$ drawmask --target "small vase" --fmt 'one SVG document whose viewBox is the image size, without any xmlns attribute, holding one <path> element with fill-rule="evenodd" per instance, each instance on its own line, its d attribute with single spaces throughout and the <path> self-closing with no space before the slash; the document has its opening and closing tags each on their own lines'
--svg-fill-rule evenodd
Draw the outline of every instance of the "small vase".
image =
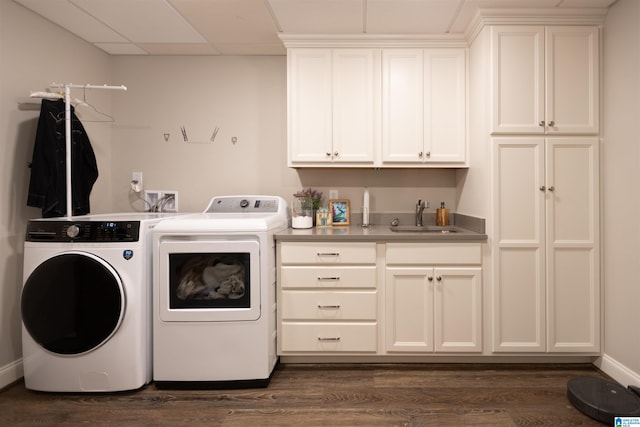
<svg viewBox="0 0 640 427">
<path fill-rule="evenodd" d="M 311 197 L 295 196 L 291 202 L 291 214 L 292 228 L 299 229 L 305 229 L 312 228 L 314 220 L 313 203 Z"/>
</svg>

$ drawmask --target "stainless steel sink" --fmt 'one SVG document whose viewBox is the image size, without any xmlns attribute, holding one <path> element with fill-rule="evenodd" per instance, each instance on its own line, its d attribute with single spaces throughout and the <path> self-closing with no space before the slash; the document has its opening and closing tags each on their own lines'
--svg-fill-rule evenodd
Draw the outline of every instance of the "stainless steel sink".
<svg viewBox="0 0 640 427">
<path fill-rule="evenodd" d="M 449 226 L 426 226 L 404 225 L 390 226 L 390 230 L 396 232 L 403 232 L 426 233 L 440 233 L 444 234 L 457 232 L 456 228 Z"/>
</svg>

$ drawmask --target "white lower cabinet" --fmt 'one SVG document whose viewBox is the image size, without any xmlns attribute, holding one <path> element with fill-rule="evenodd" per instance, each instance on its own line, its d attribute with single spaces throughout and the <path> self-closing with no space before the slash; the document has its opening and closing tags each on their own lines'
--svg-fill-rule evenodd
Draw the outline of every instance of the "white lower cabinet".
<svg viewBox="0 0 640 427">
<path fill-rule="evenodd" d="M 436 353 L 480 353 L 482 349 L 482 292 L 481 243 L 440 243 L 322 242 L 278 242 L 278 354 L 283 356 L 362 355 L 412 355 Z"/>
<path fill-rule="evenodd" d="M 283 242 L 278 244 L 279 258 L 278 303 L 278 350 L 280 355 L 303 354 L 376 354 L 378 345 L 378 303 L 376 257 L 376 242 L 337 243 Z"/>
<path fill-rule="evenodd" d="M 482 340 L 481 253 L 479 244 L 423 244 L 399 243 L 387 245 L 385 297 L 385 350 L 390 353 L 401 352 L 421 353 L 430 352 L 482 352 Z"/>
</svg>

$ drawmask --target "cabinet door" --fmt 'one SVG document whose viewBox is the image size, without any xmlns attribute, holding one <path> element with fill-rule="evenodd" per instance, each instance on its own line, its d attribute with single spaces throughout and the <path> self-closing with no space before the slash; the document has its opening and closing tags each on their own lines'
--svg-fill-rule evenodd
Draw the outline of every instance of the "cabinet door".
<svg viewBox="0 0 640 427">
<path fill-rule="evenodd" d="M 546 162 L 547 202 L 547 272 L 548 352 L 581 352 L 598 351 L 600 347 L 600 311 L 599 258 L 598 142 L 597 138 L 575 138 L 571 139 L 548 139 L 547 144 Z"/>
<path fill-rule="evenodd" d="M 423 55 L 423 49 L 388 49 L 382 51 L 383 77 L 382 112 L 382 162 L 422 162 L 424 155 L 423 110 L 424 106 L 423 99 L 424 94 Z"/>
<path fill-rule="evenodd" d="M 597 134 L 599 127 L 599 38 L 598 27 L 547 27 L 546 32 L 546 45 L 545 49 L 546 65 L 546 92 L 545 96 L 547 133 L 582 134 Z"/>
<path fill-rule="evenodd" d="M 289 164 L 330 161 L 332 152 L 332 120 L 331 49 L 290 49 L 288 53 L 288 116 Z"/>
<path fill-rule="evenodd" d="M 427 49 L 424 53 L 424 79 L 425 85 L 424 108 L 425 117 L 424 122 L 425 147 L 424 160 L 428 162 L 464 162 L 466 157 L 466 52 L 462 49 Z"/>
<path fill-rule="evenodd" d="M 492 100 L 492 133 L 544 133 L 545 129 L 542 123 L 544 119 L 544 27 L 514 26 L 494 26 L 491 30 L 491 51 L 493 93 Z"/>
<path fill-rule="evenodd" d="M 482 330 L 481 268 L 435 268 L 434 273 L 434 346 L 436 352 L 482 352 L 481 340 Z"/>
<path fill-rule="evenodd" d="M 493 320 L 493 352 L 598 352 L 600 347 L 600 312 L 599 255 L 598 140 L 594 138 L 511 138 L 494 140 L 494 159 L 496 170 L 494 185 L 495 205 L 496 243 L 494 247 Z"/>
<path fill-rule="evenodd" d="M 379 113 L 379 51 L 372 49 L 338 49 L 333 51 L 333 72 L 332 76 L 333 92 L 333 143 L 332 160 L 337 163 L 374 163 L 374 145 L 379 142 L 379 138 L 375 131 L 379 122 L 376 118 Z"/>
<path fill-rule="evenodd" d="M 544 166 L 544 138 L 502 138 L 493 140 L 493 154 L 495 167 L 493 188 L 494 206 L 495 241 L 493 254 L 494 276 L 492 292 L 493 296 L 493 352 L 537 352 L 545 350 L 545 247 L 544 243 L 545 217 L 545 192 L 539 189 L 545 185 Z"/>
<path fill-rule="evenodd" d="M 433 268 L 394 268 L 388 267 L 386 274 L 385 299 L 385 310 L 386 320 L 385 329 L 385 347 L 387 352 L 433 352 Z"/>
</svg>

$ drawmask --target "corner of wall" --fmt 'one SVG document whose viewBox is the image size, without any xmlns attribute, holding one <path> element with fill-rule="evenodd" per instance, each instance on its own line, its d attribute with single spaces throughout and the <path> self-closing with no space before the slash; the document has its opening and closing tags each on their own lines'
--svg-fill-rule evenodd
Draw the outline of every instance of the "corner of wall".
<svg viewBox="0 0 640 427">
<path fill-rule="evenodd" d="M 610 356 L 605 354 L 595 361 L 593 364 L 623 386 L 633 385 L 640 386 L 640 373 L 635 372 Z"/>
<path fill-rule="evenodd" d="M 23 377 L 23 363 L 21 358 L 1 367 L 0 368 L 0 390 L 6 387 Z"/>
</svg>

